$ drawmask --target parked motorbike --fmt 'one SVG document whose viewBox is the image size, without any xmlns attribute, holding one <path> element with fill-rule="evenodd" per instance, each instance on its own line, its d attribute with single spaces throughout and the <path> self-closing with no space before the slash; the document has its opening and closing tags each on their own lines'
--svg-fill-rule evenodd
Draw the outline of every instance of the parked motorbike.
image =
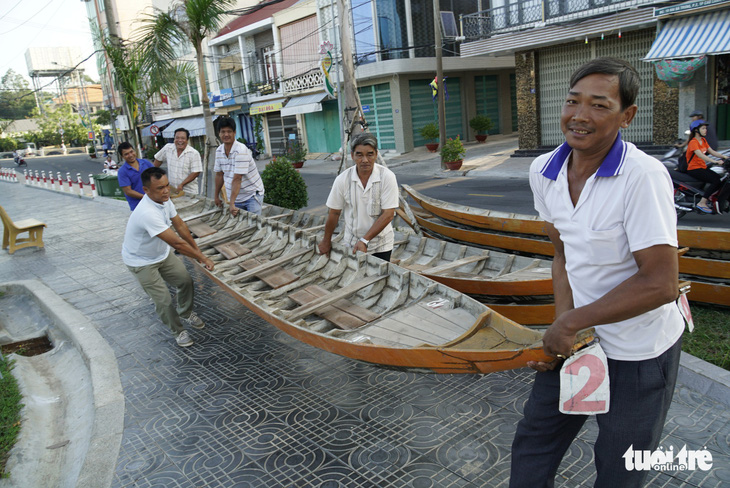
<svg viewBox="0 0 730 488">
<path fill-rule="evenodd" d="M 674 191 L 674 201 L 677 218 L 683 218 L 687 213 L 694 212 L 703 215 L 707 215 L 696 207 L 701 200 L 707 183 L 694 179 L 689 174 L 678 171 L 676 158 L 672 159 L 668 158 L 661 160 L 669 172 L 673 183 Z M 723 152 L 725 159 L 719 164 L 708 164 L 708 168 L 720 175 L 722 183 L 719 189 L 708 198 L 708 206 L 713 209 L 713 214 L 730 213 L 730 149 Z"/>
</svg>

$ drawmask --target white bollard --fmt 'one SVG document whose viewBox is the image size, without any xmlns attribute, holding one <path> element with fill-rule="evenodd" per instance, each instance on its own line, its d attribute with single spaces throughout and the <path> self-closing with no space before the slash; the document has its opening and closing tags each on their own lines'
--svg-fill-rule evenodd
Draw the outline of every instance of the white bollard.
<svg viewBox="0 0 730 488">
<path fill-rule="evenodd" d="M 28 169 L 24 170 L 24 182 L 27 186 L 29 184 L 28 175 Z"/>
<path fill-rule="evenodd" d="M 66 178 L 68 185 L 68 189 L 69 193 L 73 193 L 73 188 L 70 172 L 67 172 L 66 174 Z"/>
<path fill-rule="evenodd" d="M 96 189 L 95 182 L 92 174 L 89 174 L 89 184 L 91 188 L 92 197 L 94 198 L 98 197 L 98 193 Z"/>
<path fill-rule="evenodd" d="M 45 170 L 41 172 L 43 181 L 43 187 L 47 189 L 49 188 Z"/>
<path fill-rule="evenodd" d="M 41 181 L 40 174 L 38 170 L 35 170 L 35 186 L 40 187 L 41 187 Z"/>
<path fill-rule="evenodd" d="M 79 191 L 79 195 L 84 197 L 83 182 L 80 173 L 77 173 L 77 179 Z"/>
<path fill-rule="evenodd" d="M 17 171 L 14 169 L 12 169 L 12 173 L 13 179 L 16 183 L 18 181 L 17 176 Z"/>
<path fill-rule="evenodd" d="M 63 185 L 63 181 L 61 172 L 57 172 L 57 178 L 58 186 L 58 190 L 62 192 L 64 191 Z"/>
<path fill-rule="evenodd" d="M 54 177 L 52 171 L 49 171 L 50 184 L 50 188 L 55 191 L 56 191 L 56 186 Z"/>
</svg>

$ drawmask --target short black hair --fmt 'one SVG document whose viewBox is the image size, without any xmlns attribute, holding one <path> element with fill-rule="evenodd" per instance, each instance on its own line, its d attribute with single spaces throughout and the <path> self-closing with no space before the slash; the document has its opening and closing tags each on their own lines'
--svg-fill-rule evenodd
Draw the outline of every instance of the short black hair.
<svg viewBox="0 0 730 488">
<path fill-rule="evenodd" d="M 166 175 L 166 171 L 159 167 L 152 167 L 144 170 L 141 174 L 141 180 L 143 187 L 149 187 L 152 179 L 157 180 Z"/>
<path fill-rule="evenodd" d="M 594 74 L 601 74 L 614 75 L 618 77 L 619 85 L 619 92 L 622 110 L 626 109 L 635 103 L 640 86 L 640 78 L 638 73 L 632 65 L 625 61 L 617 58 L 607 57 L 601 57 L 592 60 L 582 65 L 571 75 L 569 87 L 572 89 L 579 81 L 587 76 Z"/>
<path fill-rule="evenodd" d="M 190 133 L 187 129 L 183 128 L 178 128 L 174 131 L 174 135 L 175 135 L 179 132 L 185 132 L 187 139 L 191 138 L 190 137 Z"/>
<path fill-rule="evenodd" d="M 118 147 L 118 152 L 121 157 L 123 151 L 134 147 L 127 141 L 123 141 L 125 142 L 120 143 Z"/>
<path fill-rule="evenodd" d="M 235 133 L 236 129 L 236 124 L 234 119 L 230 117 L 220 117 L 215 121 L 216 129 L 216 133 L 218 134 L 222 128 L 231 128 Z"/>
</svg>

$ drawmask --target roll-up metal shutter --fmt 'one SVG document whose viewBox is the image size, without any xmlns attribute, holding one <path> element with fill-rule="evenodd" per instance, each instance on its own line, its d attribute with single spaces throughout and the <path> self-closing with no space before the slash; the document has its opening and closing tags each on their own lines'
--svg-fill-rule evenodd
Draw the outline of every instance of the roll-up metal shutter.
<svg viewBox="0 0 730 488">
<path fill-rule="evenodd" d="M 432 121 L 438 125 L 438 115 L 437 104 L 432 98 L 432 93 L 429 84 L 433 79 L 409 80 L 409 90 L 413 130 L 414 146 L 423 146 L 427 142 L 420 136 L 419 129 Z M 449 100 L 445 102 L 446 116 L 446 138 L 454 138 L 459 134 L 463 140 L 465 135 L 463 123 L 459 78 L 447 77 L 446 84 Z"/>
<path fill-rule="evenodd" d="M 359 88 L 358 90 L 363 108 L 365 118 L 368 123 L 368 131 L 372 133 L 377 137 L 380 149 L 395 149 L 396 147 L 392 102 L 389 83 L 383 83 Z"/>
<path fill-rule="evenodd" d="M 554 46 L 540 50 L 538 63 L 539 67 L 538 86 L 540 97 L 540 110 L 542 138 L 541 144 L 547 146 L 555 146 L 564 142 L 564 137 L 560 129 L 560 113 L 567 94 L 570 76 L 580 65 L 596 57 L 611 56 L 626 60 L 636 68 L 641 78 L 641 85 L 636 103 L 640 109 L 628 129 L 622 131 L 622 139 L 636 143 L 652 142 L 653 110 L 653 68 L 651 64 L 641 61 L 651 46 L 653 38 L 652 30 L 623 33 L 621 38 L 614 36 L 603 39 L 589 39 L 589 44 L 581 43 Z"/>
</svg>

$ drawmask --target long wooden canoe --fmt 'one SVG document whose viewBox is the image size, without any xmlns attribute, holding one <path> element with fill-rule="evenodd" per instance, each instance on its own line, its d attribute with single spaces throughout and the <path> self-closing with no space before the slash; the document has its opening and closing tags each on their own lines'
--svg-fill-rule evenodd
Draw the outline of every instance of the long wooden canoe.
<svg viewBox="0 0 730 488">
<path fill-rule="evenodd" d="M 495 211 L 466 206 L 444 201 L 429 197 L 418 192 L 408 185 L 401 185 L 405 192 L 424 209 L 445 221 L 477 228 L 501 232 L 545 236 L 544 222 L 537 216 Z M 730 252 L 730 229 L 718 229 L 699 227 L 680 226 L 677 231 L 678 235 L 678 243 L 680 247 L 688 247 L 694 251 L 702 249 L 712 251 Z"/>
<path fill-rule="evenodd" d="M 226 212 L 200 209 L 199 217 L 188 221 L 200 249 L 216 263 L 215 270 L 207 273 L 213 280 L 263 319 L 301 341 L 324 350 L 354 359 L 391 367 L 442 373 L 483 373 L 523 367 L 529 361 L 551 359 L 542 352 L 541 332 L 524 327 L 492 311 L 485 305 L 448 287 L 415 273 L 365 254 L 356 255 L 335 243 L 329 256 L 319 255 L 316 249 L 316 237 L 279 223 L 244 212 L 233 218 Z"/>
</svg>

